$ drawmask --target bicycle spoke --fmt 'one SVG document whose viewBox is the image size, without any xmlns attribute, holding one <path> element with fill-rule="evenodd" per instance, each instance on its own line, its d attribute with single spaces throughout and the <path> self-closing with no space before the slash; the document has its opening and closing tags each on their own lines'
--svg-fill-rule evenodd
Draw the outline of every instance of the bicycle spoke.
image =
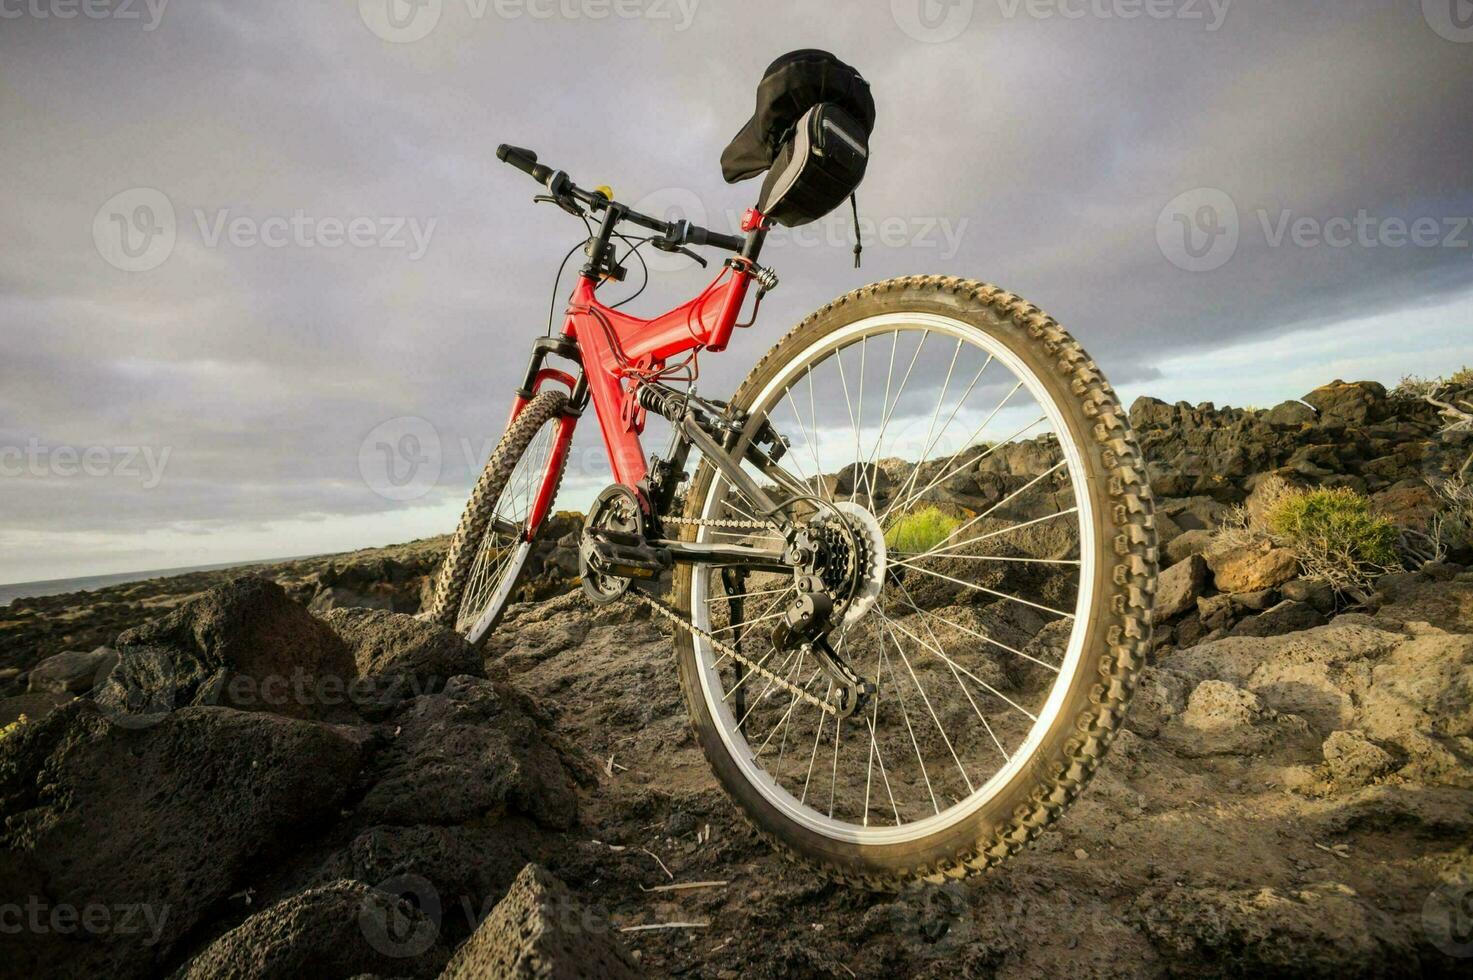
<svg viewBox="0 0 1473 980">
<path fill-rule="evenodd" d="M 927 433 L 922 443 L 923 447 L 907 479 L 902 485 L 900 494 L 904 495 L 917 477 L 921 466 L 925 463 L 932 444 L 932 437 L 956 364 L 962 348 L 962 341 L 958 338 L 947 372 L 928 426 Z"/>
<path fill-rule="evenodd" d="M 816 731 L 813 749 L 803 787 L 800 803 L 805 803 L 811 779 L 814 764 L 817 757 L 817 751 L 827 717 L 826 713 L 819 712 L 819 724 Z M 831 680 L 823 700 L 827 700 L 832 696 L 833 683 Z"/>
<path fill-rule="evenodd" d="M 958 664 L 937 647 L 931 647 L 903 626 L 880 611 L 880 618 L 890 627 L 905 634 L 924 648 L 971 679 L 990 693 L 1026 716 L 1032 721 L 1037 721 L 1037 716 L 1012 700 L 990 684 L 978 677 L 962 665 Z"/>
<path fill-rule="evenodd" d="M 754 521 L 757 529 L 703 528 L 707 540 L 776 545 L 776 528 L 827 527 L 824 548 L 812 559 L 821 576 L 834 545 L 833 505 L 849 510 L 854 531 L 887 539 L 902 519 L 938 507 L 945 521 L 916 521 L 883 548 L 877 594 L 850 607 L 838 592 L 827 636 L 837 657 L 873 685 L 864 707 L 851 717 L 817 705 L 838 695 L 842 682 L 801 645 L 780 652 L 767 636 L 806 580 L 754 572 L 727 598 L 714 565 L 697 572 L 707 584 L 693 605 L 697 624 L 746 653 L 761 653 L 762 673 L 729 662 L 731 655 L 695 638 L 711 705 L 730 704 L 713 719 L 729 729 L 737 763 L 759 793 L 817 833 L 844 826 L 861 841 L 892 827 L 906 832 L 1005 784 L 994 777 L 1026 763 L 1021 747 L 1059 709 L 1048 693 L 1067 678 L 1056 640 L 1078 629 L 1073 598 L 1097 550 L 1083 539 L 1080 457 L 1063 444 L 1068 428 L 1012 356 L 963 332 L 931 329 L 926 318 L 916 325 L 875 324 L 781 367 L 754 399 L 739 406 L 753 419 L 764 419 L 791 449 L 779 462 L 754 453 L 739 462 L 778 507 L 770 515 L 716 471 L 701 487 L 704 519 Z M 974 472 L 987 482 L 953 479 Z"/>
<path fill-rule="evenodd" d="M 1063 459 L 1018 489 L 1010 493 L 980 513 L 971 518 L 952 531 L 950 536 L 953 537 L 991 515 L 1001 507 L 1015 499 L 1064 466 L 1067 462 Z M 939 545 L 915 557 L 919 558 L 942 551 L 953 550 L 966 542 L 950 545 L 943 549 Z"/>
<path fill-rule="evenodd" d="M 897 649 L 922 701 L 931 717 L 948 750 L 952 756 L 968 788 L 969 793 L 973 791 L 971 782 L 943 726 L 901 646 L 897 642 Z"/>
<path fill-rule="evenodd" d="M 882 656 L 882 665 L 889 668 L 892 684 L 896 691 L 896 700 L 900 707 L 905 726 L 916 755 L 927 790 L 932 802 L 934 811 L 939 815 L 940 811 L 939 803 L 936 798 L 913 727 L 910 721 L 903 693 L 895 679 L 893 664 L 888 662 L 888 659 Z M 890 633 L 891 642 L 899 646 L 894 634 Z"/>
<path fill-rule="evenodd" d="M 915 613 L 938 620 L 946 626 L 967 634 L 1047 669 L 1057 674 L 1059 667 L 1039 659 L 993 638 L 977 632 L 928 610 L 924 610 L 917 606 L 902 582 L 896 582 L 905 601 Z"/>
<path fill-rule="evenodd" d="M 728 594 L 717 595 L 709 597 L 705 600 L 708 603 L 714 603 L 739 598 L 746 598 L 765 595 L 769 595 L 789 591 L 791 587 L 784 589 L 771 589 Z"/>
<path fill-rule="evenodd" d="M 947 665 L 959 688 L 982 724 L 987 734 L 1002 755 L 1005 763 L 1009 762 L 1011 757 L 998 739 L 991 725 L 962 680 L 956 666 L 948 662 Z M 917 612 L 923 612 L 915 604 L 908 591 L 904 587 L 903 583 L 900 583 L 901 592 L 907 603 Z M 922 620 L 932 641 L 939 647 L 940 643 L 931 627 Z M 934 617 L 949 625 L 962 629 L 959 625 L 939 617 Z M 971 634 L 987 640 L 979 634 L 973 633 Z M 1003 647 L 1007 650 L 1012 648 Z M 970 634 L 972 631 L 966 630 Z M 1043 663 L 1041 661 L 1034 662 Z"/>
<path fill-rule="evenodd" d="M 909 566 L 914 570 L 923 574 L 933 576 L 963 587 L 1021 604 L 1045 612 L 1065 618 L 1073 618 L 1074 614 L 992 589 L 962 580 L 936 571 L 915 566 Z"/>
<path fill-rule="evenodd" d="M 964 448 L 952 456 L 942 468 L 943 472 L 920 491 L 892 502 L 879 517 L 882 526 L 890 514 L 902 511 L 936 485 L 956 474 L 970 468 L 1002 446 L 1011 444 L 1019 435 L 1048 418 L 1045 414 L 1017 431 L 1002 442 L 989 447 L 959 467 L 946 469 L 965 449 L 971 446 L 977 437 L 1011 398 L 1023 386 L 1020 381 L 988 416 L 973 431 L 966 441 Z"/>
</svg>

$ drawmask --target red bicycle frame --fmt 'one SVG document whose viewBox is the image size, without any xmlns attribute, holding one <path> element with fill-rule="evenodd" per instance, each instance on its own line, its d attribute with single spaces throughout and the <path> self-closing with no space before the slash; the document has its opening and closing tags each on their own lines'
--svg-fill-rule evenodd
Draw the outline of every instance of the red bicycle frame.
<svg viewBox="0 0 1473 980">
<path fill-rule="evenodd" d="M 538 359 L 529 385 L 518 391 L 508 422 L 513 421 L 544 383 L 551 381 L 565 385 L 574 397 L 584 383 L 598 419 L 615 480 L 636 490 L 647 474 L 646 456 L 640 440 L 646 416 L 636 397 L 641 380 L 664 368 L 670 359 L 690 351 L 723 351 L 728 344 L 753 277 L 750 262 L 734 260 L 700 295 L 656 318 L 642 319 L 624 314 L 600 302 L 595 294 L 597 277 L 580 274 L 567 309 L 561 336 L 576 345 L 584 373 L 581 383 L 565 371 L 541 367 Z M 528 534 L 534 534 L 551 509 L 558 476 L 565 461 L 578 416 L 571 413 L 559 420 L 541 486 L 527 521 Z M 556 345 L 544 344 L 540 349 L 557 350 Z"/>
</svg>

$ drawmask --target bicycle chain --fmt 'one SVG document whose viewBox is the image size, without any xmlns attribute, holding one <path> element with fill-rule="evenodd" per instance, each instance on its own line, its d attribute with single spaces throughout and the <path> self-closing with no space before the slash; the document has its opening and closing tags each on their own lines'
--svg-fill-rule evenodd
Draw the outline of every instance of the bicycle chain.
<svg viewBox="0 0 1473 980">
<path fill-rule="evenodd" d="M 770 521 L 745 520 L 729 519 L 723 520 L 675 517 L 668 516 L 661 518 L 661 523 L 701 527 L 712 527 L 742 529 L 772 529 L 776 527 L 776 522 Z"/>
<path fill-rule="evenodd" d="M 719 639 L 715 635 L 691 622 L 679 612 L 653 596 L 633 588 L 626 595 L 646 604 L 651 609 L 668 619 L 672 624 L 705 641 L 721 653 L 744 665 L 748 670 L 765 678 L 781 689 L 813 705 L 826 714 L 836 715 L 838 710 L 835 706 L 796 685 L 743 654 L 734 646 Z M 771 528 L 770 522 L 666 517 L 663 523 L 702 527 L 717 527 L 742 529 Z"/>
</svg>

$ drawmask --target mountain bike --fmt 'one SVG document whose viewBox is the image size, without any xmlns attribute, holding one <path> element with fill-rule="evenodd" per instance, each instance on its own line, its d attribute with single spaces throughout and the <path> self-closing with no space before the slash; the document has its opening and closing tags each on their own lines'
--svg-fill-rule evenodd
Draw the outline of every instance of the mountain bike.
<svg viewBox="0 0 1473 980">
<path fill-rule="evenodd" d="M 639 602 L 672 625 L 679 678 L 697 740 L 720 782 L 761 834 L 796 858 L 841 881 L 879 889 L 987 868 L 1017 851 L 1059 815 L 1092 776 L 1121 721 L 1148 647 L 1156 565 L 1152 496 L 1126 414 L 1099 369 L 1067 332 L 1035 306 L 990 284 L 945 276 L 907 276 L 863 286 L 812 313 L 772 347 L 726 401 L 697 394 L 696 358 L 726 350 L 751 292 L 753 317 L 778 277 L 758 262 L 770 221 L 754 207 L 735 236 L 634 211 L 605 188 L 586 190 L 524 149 L 502 145 L 496 155 L 544 185 L 543 199 L 595 225 L 558 334 L 537 338 L 506 429 L 474 488 L 441 569 L 428 615 L 482 644 L 504 614 L 560 487 L 575 427 L 591 405 L 615 478 L 590 506 L 579 542 L 581 589 L 593 603 Z M 604 305 L 598 291 L 626 273 L 615 245 L 638 228 L 650 246 L 701 260 L 700 247 L 731 252 L 707 288 L 681 306 L 646 320 Z M 646 456 L 640 437 L 652 415 L 668 421 L 671 441 L 663 455 Z"/>
</svg>

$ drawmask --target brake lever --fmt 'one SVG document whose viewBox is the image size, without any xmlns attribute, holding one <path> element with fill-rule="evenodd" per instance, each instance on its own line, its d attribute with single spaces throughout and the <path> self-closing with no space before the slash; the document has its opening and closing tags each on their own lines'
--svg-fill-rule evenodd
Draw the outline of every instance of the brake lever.
<svg viewBox="0 0 1473 980">
<path fill-rule="evenodd" d="M 533 197 L 535 203 L 555 203 L 564 211 L 580 218 L 586 217 L 586 211 L 571 197 L 546 194 L 540 194 Z"/>
<path fill-rule="evenodd" d="M 708 266 L 707 260 L 689 248 L 679 245 L 667 238 L 661 237 L 650 238 L 650 243 L 655 247 L 666 252 L 683 254 L 693 259 L 703 268 Z"/>
</svg>

